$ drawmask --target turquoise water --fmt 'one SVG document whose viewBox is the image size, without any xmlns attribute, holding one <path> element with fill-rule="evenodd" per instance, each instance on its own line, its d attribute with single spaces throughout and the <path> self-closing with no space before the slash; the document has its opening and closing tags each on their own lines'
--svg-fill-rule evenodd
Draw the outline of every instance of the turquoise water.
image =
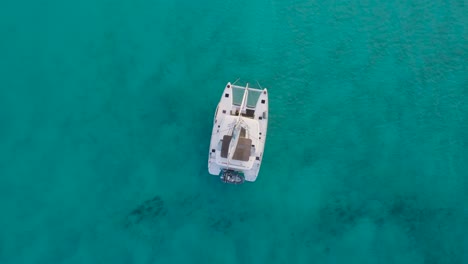
<svg viewBox="0 0 468 264">
<path fill-rule="evenodd" d="M 5 1 L 0 2 L 0 263 L 370 263 L 468 263 L 468 138 L 467 11 L 464 1 L 293 1 L 53 1 Z M 270 120 L 263 165 L 257 181 L 239 186 L 224 185 L 206 170 L 213 114 L 226 82 L 238 79 L 270 89 Z"/>
</svg>

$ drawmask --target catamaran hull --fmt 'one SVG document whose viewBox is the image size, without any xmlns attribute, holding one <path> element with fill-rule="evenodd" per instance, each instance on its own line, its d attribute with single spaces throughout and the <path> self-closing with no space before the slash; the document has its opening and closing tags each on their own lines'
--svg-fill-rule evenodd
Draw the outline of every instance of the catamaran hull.
<svg viewBox="0 0 468 264">
<path fill-rule="evenodd" d="M 263 158 L 268 121 L 268 96 L 267 89 L 254 89 L 246 87 L 234 85 L 228 83 L 225 88 L 220 100 L 217 106 L 213 122 L 213 126 L 208 161 L 208 169 L 210 174 L 220 176 L 223 182 L 240 184 L 245 181 L 255 182 L 258 176 Z M 235 103 L 234 96 L 234 90 L 244 90 L 244 96 L 240 105 Z M 228 180 L 223 175 L 226 170 L 238 173 L 242 179 Z M 247 97 L 252 97 L 254 102 L 249 104 Z M 240 140 L 234 131 L 242 133 Z M 255 96 L 258 92 L 258 97 L 255 102 Z"/>
</svg>

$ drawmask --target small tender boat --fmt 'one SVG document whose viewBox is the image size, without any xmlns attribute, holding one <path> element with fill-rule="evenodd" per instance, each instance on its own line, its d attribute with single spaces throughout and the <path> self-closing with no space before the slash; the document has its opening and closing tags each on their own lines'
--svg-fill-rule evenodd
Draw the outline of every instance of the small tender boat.
<svg viewBox="0 0 468 264">
<path fill-rule="evenodd" d="M 250 88 L 247 83 L 245 87 L 232 84 L 228 82 L 217 106 L 214 119 L 208 162 L 208 169 L 210 174 L 219 176 L 224 183 L 240 184 L 245 181 L 254 182 L 257 178 L 262 161 L 264 151 L 268 120 L 268 96 L 267 89 Z"/>
</svg>

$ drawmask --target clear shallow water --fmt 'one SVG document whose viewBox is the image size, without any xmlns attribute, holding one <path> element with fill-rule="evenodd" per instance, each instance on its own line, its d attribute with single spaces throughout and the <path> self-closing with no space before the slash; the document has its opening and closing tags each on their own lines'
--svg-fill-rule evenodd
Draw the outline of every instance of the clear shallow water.
<svg viewBox="0 0 468 264">
<path fill-rule="evenodd" d="M 143 1 L 82 1 L 78 3 L 17 1 L 3 1 L 0 6 L 0 263 L 411 263 L 468 263 L 468 177 L 467 51 L 466 8 L 463 1 L 426 1 L 388 3 L 384 1 L 318 3 L 310 1 L 174 1 L 170 3 Z M 260 82 L 270 93 L 270 121 L 264 163 L 257 182 L 238 186 L 225 186 L 207 172 L 207 158 L 212 117 L 225 83 L 239 78 L 244 82 Z"/>
</svg>

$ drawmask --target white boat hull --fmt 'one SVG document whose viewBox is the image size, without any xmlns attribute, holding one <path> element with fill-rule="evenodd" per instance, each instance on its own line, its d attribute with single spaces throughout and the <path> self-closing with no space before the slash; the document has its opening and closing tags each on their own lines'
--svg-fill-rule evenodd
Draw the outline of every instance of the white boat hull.
<svg viewBox="0 0 468 264">
<path fill-rule="evenodd" d="M 225 170 L 232 171 L 243 174 L 245 181 L 253 182 L 257 179 L 260 169 L 263 157 L 267 132 L 268 118 L 268 94 L 267 89 L 254 89 L 246 87 L 238 86 L 228 83 L 225 88 L 215 112 L 208 161 L 208 169 L 210 174 L 218 176 Z M 236 103 L 234 99 L 234 91 L 241 90 L 245 91 L 243 99 L 241 104 Z M 248 104 L 248 99 L 252 99 L 254 103 Z M 258 99 L 255 101 L 256 94 L 254 93 L 258 93 Z M 253 98 L 247 98 L 247 94 L 250 97 L 255 95 Z"/>
</svg>

